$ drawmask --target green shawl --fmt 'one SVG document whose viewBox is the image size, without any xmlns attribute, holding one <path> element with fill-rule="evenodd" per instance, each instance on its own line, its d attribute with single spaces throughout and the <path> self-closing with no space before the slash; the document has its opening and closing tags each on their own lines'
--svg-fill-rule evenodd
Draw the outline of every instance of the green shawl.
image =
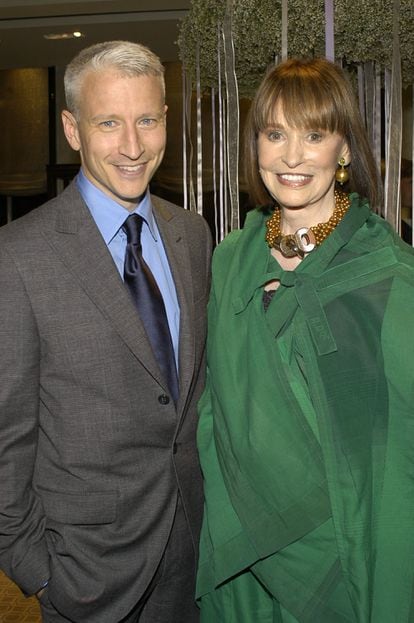
<svg viewBox="0 0 414 623">
<path fill-rule="evenodd" d="M 367 204 L 353 193 L 349 211 L 334 232 L 293 271 L 282 271 L 264 243 L 266 214 L 257 209 L 248 214 L 244 230 L 231 233 L 216 250 L 213 262 L 213 286 L 209 306 L 208 383 L 200 404 L 198 441 L 205 482 L 205 514 L 200 547 L 198 594 L 200 598 L 245 569 L 272 569 L 269 590 L 297 620 L 322 623 L 346 620 L 381 623 L 414 621 L 414 350 L 414 254 L 379 216 L 372 214 Z M 339 572 L 352 606 L 354 619 L 335 618 L 327 606 Z M 278 278 L 281 284 L 265 314 L 262 303 L 263 283 Z"/>
</svg>

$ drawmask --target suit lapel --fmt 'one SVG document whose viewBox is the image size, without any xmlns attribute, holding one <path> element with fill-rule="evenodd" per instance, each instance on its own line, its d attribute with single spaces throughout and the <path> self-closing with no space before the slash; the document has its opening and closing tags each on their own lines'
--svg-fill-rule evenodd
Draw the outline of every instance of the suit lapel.
<svg viewBox="0 0 414 623">
<path fill-rule="evenodd" d="M 179 413 L 183 411 L 193 377 L 195 364 L 195 352 L 194 317 L 192 271 L 188 249 L 183 232 L 183 224 L 181 219 L 173 214 L 169 208 L 168 203 L 157 197 L 151 196 L 155 216 L 164 244 L 175 285 L 180 308 L 179 368 L 180 390 L 179 402 L 177 406 Z"/>
<path fill-rule="evenodd" d="M 113 326 L 116 331 L 132 352 L 152 376 L 164 387 L 163 381 L 143 326 L 109 252 L 91 215 L 73 183 L 57 200 L 56 222 L 54 230 L 50 234 L 49 240 L 55 252 L 68 269 L 73 274 L 89 297 Z"/>
</svg>

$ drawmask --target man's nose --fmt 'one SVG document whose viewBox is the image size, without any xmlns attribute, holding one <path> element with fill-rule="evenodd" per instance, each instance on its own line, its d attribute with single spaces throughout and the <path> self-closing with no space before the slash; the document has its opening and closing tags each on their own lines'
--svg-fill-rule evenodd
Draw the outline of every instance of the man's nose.
<svg viewBox="0 0 414 623">
<path fill-rule="evenodd" d="M 122 138 L 120 146 L 120 152 L 127 157 L 132 160 L 137 160 L 143 152 L 144 150 L 140 137 L 139 130 L 135 127 L 126 127 L 122 134 Z"/>
</svg>

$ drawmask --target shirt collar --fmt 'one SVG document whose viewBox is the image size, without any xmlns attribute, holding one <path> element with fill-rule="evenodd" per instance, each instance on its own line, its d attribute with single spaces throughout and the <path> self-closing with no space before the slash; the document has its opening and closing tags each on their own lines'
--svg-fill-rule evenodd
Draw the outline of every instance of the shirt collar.
<svg viewBox="0 0 414 623">
<path fill-rule="evenodd" d="M 88 208 L 106 244 L 108 245 L 121 228 L 127 217 L 131 213 L 137 213 L 144 219 L 154 240 L 157 241 L 158 235 L 157 229 L 153 212 L 149 190 L 148 188 L 143 198 L 132 212 L 129 212 L 122 206 L 92 183 L 85 175 L 81 169 L 78 174 L 76 180 L 78 189 Z"/>
</svg>

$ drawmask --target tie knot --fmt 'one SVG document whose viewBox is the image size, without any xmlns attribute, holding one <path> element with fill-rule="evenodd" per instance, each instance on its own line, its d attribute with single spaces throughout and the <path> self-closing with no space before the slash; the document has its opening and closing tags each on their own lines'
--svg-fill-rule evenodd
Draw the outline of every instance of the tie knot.
<svg viewBox="0 0 414 623">
<path fill-rule="evenodd" d="M 127 242 L 134 245 L 140 245 L 140 241 L 143 219 L 140 215 L 134 213 L 127 217 L 123 225 L 123 228 L 126 234 L 127 238 Z"/>
</svg>

